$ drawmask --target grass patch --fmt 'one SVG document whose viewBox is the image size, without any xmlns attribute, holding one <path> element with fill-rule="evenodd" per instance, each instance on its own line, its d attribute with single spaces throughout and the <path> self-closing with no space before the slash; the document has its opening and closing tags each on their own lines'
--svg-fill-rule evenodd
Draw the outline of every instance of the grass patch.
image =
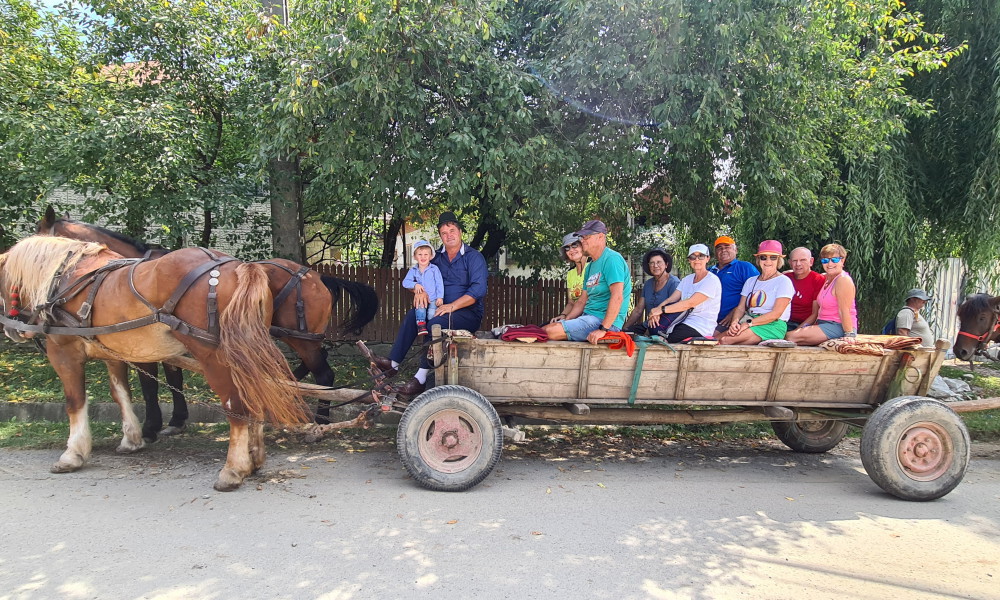
<svg viewBox="0 0 1000 600">
<path fill-rule="evenodd" d="M 966 413 L 960 415 L 965 423 L 971 438 L 976 441 L 996 441 L 1000 440 L 1000 409 Z"/>
<path fill-rule="evenodd" d="M 58 449 L 64 447 L 69 436 L 69 422 L 36 421 L 28 422 L 12 420 L 0 422 L 0 449 Z M 228 423 L 189 425 L 187 431 L 184 435 L 171 438 L 162 438 L 174 448 L 217 446 L 224 447 L 228 444 Z M 95 449 L 115 449 L 123 436 L 120 423 L 91 421 L 90 426 Z"/>
<path fill-rule="evenodd" d="M 46 357 L 31 344 L 2 343 L 0 347 L 0 401 L 17 402 L 64 402 L 62 383 Z M 92 402 L 111 402 L 108 371 L 102 361 L 89 361 L 85 367 L 88 400 Z M 186 396 L 193 401 L 215 402 L 215 396 L 200 374 L 185 371 L 184 390 Z M 133 402 L 142 402 L 138 374 L 134 369 L 130 369 L 130 386 L 133 391 Z M 169 398 L 169 390 L 166 386 L 161 368 L 159 374 L 161 399 Z"/>
</svg>

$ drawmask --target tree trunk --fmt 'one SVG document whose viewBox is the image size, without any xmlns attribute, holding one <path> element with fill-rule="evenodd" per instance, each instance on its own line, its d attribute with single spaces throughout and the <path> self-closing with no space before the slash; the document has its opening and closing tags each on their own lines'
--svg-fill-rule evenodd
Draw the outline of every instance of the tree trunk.
<svg viewBox="0 0 1000 600">
<path fill-rule="evenodd" d="M 394 213 L 386 227 L 383 238 L 383 248 L 379 263 L 379 267 L 389 267 L 393 266 L 395 258 L 395 250 L 397 238 L 405 223 L 404 219 Z M 404 253 L 405 251 L 405 241 L 404 243 Z"/>
<path fill-rule="evenodd" d="M 290 160 L 275 158 L 270 161 L 269 166 L 271 185 L 270 201 L 273 253 L 276 257 L 288 259 L 300 263 L 304 262 L 304 233 L 302 203 L 302 189 L 301 176 L 297 157 L 289 157 Z"/>
<path fill-rule="evenodd" d="M 212 211 L 208 209 L 203 209 L 204 222 L 201 237 L 201 246 L 205 248 L 211 248 L 211 235 L 213 230 Z"/>
</svg>

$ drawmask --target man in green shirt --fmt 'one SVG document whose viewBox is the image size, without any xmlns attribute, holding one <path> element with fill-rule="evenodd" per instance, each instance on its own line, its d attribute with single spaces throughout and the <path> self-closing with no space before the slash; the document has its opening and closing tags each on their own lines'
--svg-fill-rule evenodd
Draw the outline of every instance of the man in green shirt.
<svg viewBox="0 0 1000 600">
<path fill-rule="evenodd" d="M 576 232 L 580 239 L 584 254 L 592 259 L 585 269 L 583 294 L 563 321 L 546 325 L 545 330 L 550 340 L 588 341 L 595 344 L 608 331 L 619 331 L 625 320 L 628 307 L 624 300 L 624 291 L 626 283 L 630 284 L 630 273 L 627 263 L 621 254 L 607 247 L 607 227 L 601 220 L 592 220 L 585 223 L 580 231 Z"/>
</svg>

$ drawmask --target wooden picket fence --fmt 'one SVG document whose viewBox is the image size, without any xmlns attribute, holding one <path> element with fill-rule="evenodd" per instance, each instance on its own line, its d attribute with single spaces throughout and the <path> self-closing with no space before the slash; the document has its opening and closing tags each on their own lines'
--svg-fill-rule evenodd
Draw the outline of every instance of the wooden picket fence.
<svg viewBox="0 0 1000 600">
<path fill-rule="evenodd" d="M 565 305 L 567 297 L 565 279 L 541 279 L 531 282 L 524 278 L 489 276 L 488 281 L 488 292 L 486 297 L 484 318 L 480 329 L 489 329 L 504 324 L 540 324 L 560 313 Z M 364 282 L 375 288 L 380 300 L 380 309 L 374 321 L 364 328 L 360 334 L 332 334 L 332 339 L 361 339 L 373 342 L 393 342 L 400 322 L 412 305 L 412 293 L 402 287 L 401 283 L 408 269 L 384 268 L 335 264 L 319 264 L 312 267 L 320 273 L 352 281 Z M 335 322 L 341 321 L 349 306 L 346 301 L 340 301 L 335 310 Z"/>
</svg>

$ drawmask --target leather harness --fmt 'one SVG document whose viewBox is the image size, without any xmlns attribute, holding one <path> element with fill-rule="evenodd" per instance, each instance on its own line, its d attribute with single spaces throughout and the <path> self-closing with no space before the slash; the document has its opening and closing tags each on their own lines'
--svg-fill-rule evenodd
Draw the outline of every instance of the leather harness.
<svg viewBox="0 0 1000 600">
<path fill-rule="evenodd" d="M 210 250 L 199 247 L 209 259 L 186 274 L 162 307 L 157 308 L 139 293 L 134 284 L 134 273 L 137 266 L 149 258 L 119 259 L 113 260 L 93 271 L 86 273 L 64 287 L 58 288 L 65 264 L 60 267 L 54 276 L 47 301 L 36 309 L 34 317 L 38 324 L 9 318 L 6 314 L 0 314 L 0 323 L 21 332 L 31 332 L 52 335 L 68 335 L 92 338 L 98 335 L 104 335 L 138 328 L 157 323 L 164 323 L 174 330 L 214 345 L 219 343 L 219 328 L 217 298 L 218 267 L 236 259 L 228 256 L 221 256 Z M 128 276 L 129 286 L 134 295 L 151 310 L 151 314 L 135 319 L 115 324 L 95 327 L 90 324 L 93 302 L 100 287 L 109 273 L 125 267 L 129 267 Z M 206 273 L 210 276 L 207 299 L 208 329 L 203 329 L 187 323 L 173 314 L 177 304 L 194 283 Z M 63 308 L 67 302 L 85 290 L 90 285 L 88 296 L 75 315 L 71 314 Z"/>
</svg>

